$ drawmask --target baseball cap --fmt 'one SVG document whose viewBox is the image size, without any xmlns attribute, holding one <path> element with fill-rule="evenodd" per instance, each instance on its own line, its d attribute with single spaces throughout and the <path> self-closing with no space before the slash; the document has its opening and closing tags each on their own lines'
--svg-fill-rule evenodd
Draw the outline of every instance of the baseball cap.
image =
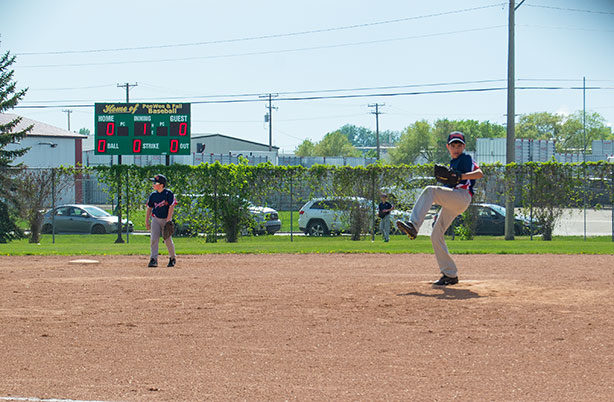
<svg viewBox="0 0 614 402">
<path fill-rule="evenodd" d="M 460 142 L 463 144 L 465 144 L 465 137 L 463 133 L 459 131 L 455 131 L 449 134 L 447 143 L 449 144 L 453 142 Z"/>
<path fill-rule="evenodd" d="M 155 182 L 162 184 L 166 186 L 167 182 L 167 180 L 165 176 L 161 174 L 157 174 L 157 175 L 151 178 L 150 177 L 150 181 Z"/>
</svg>

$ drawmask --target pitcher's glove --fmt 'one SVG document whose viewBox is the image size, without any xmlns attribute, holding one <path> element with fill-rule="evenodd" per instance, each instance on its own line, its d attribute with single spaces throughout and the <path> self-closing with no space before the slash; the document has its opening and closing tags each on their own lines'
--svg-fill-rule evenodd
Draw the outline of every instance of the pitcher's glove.
<svg viewBox="0 0 614 402">
<path fill-rule="evenodd" d="M 175 226 L 173 222 L 174 221 L 167 221 L 164 226 L 162 236 L 163 234 L 163 239 L 166 240 L 172 236 L 175 230 Z"/>
<path fill-rule="evenodd" d="M 445 185 L 450 185 L 448 186 L 455 187 L 460 181 L 460 174 L 453 170 L 447 166 L 440 164 L 434 164 L 434 176 L 437 181 Z"/>
</svg>

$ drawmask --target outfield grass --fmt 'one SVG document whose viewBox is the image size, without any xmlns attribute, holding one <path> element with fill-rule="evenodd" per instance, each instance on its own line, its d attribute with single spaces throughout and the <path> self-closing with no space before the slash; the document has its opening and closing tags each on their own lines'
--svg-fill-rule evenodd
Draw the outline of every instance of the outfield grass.
<svg viewBox="0 0 614 402">
<path fill-rule="evenodd" d="M 129 218 L 133 223 L 135 231 L 145 231 L 145 217 L 146 213 L 145 210 L 140 210 L 135 213 L 132 213 Z M 279 217 L 282 223 L 281 232 L 290 232 L 290 211 L 279 211 Z M 293 211 L 292 214 L 293 228 L 292 228 L 294 232 L 298 232 L 298 220 L 299 216 L 298 211 Z M 107 212 L 111 213 L 111 210 L 107 210 Z M 122 217 L 125 218 L 125 215 Z"/>
<path fill-rule="evenodd" d="M 433 253 L 430 238 L 425 236 L 420 236 L 412 242 L 404 236 L 391 236 L 390 243 L 384 243 L 378 235 L 373 243 L 369 236 L 360 241 L 352 241 L 348 236 L 319 238 L 296 236 L 290 242 L 290 236 L 241 237 L 238 243 L 226 243 L 223 239 L 215 243 L 206 243 L 203 238 L 174 238 L 178 254 L 241 253 L 363 253 Z M 614 244 L 609 236 L 589 238 L 585 242 L 582 237 L 556 237 L 551 241 L 544 241 L 538 238 L 517 237 L 515 241 L 507 241 L 500 237 L 477 237 L 470 241 L 447 239 L 448 247 L 453 254 L 614 254 Z M 115 244 L 116 235 L 56 235 L 54 245 L 51 235 L 43 235 L 41 244 L 31 244 L 26 240 L 16 241 L 0 245 L 0 255 L 145 255 L 149 253 L 149 236 L 131 235 L 129 239 L 130 243 Z M 161 243 L 160 252 L 166 253 L 165 247 Z"/>
</svg>

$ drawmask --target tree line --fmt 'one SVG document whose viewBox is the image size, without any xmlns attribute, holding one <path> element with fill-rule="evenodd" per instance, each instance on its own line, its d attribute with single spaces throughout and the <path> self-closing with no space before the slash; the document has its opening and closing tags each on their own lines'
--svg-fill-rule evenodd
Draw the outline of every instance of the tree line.
<svg viewBox="0 0 614 402">
<path fill-rule="evenodd" d="M 477 138 L 506 138 L 506 126 L 488 121 L 467 120 L 451 120 L 443 118 L 430 123 L 426 120 L 419 120 L 409 125 L 401 132 L 387 130 L 379 133 L 380 146 L 395 146 L 389 152 L 391 164 L 412 164 L 419 160 L 429 163 L 447 162 L 449 158 L 445 146 L 448 134 L 452 131 L 463 131 L 466 137 L 468 150 L 476 150 Z M 515 137 L 519 139 L 552 140 L 556 142 L 556 151 L 562 153 L 574 153 L 591 150 L 592 140 L 614 140 L 612 128 L 607 125 L 603 116 L 596 112 L 588 112 L 585 118 L 582 110 L 566 116 L 548 112 L 539 112 L 521 115 L 515 129 Z M 370 129 L 347 124 L 337 130 L 327 133 L 319 143 L 306 139 L 296 148 L 295 154 L 299 156 L 375 156 L 375 150 L 371 149 L 363 153 L 357 148 L 366 147 L 375 147 L 377 143 L 376 133 Z"/>
</svg>

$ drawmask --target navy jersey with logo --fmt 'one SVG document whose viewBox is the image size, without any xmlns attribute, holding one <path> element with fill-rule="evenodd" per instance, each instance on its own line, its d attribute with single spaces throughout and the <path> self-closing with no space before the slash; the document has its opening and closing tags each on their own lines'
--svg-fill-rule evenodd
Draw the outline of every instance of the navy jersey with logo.
<svg viewBox="0 0 614 402">
<path fill-rule="evenodd" d="M 173 193 L 169 189 L 165 189 L 161 192 L 154 191 L 149 197 L 147 204 L 148 207 L 152 208 L 152 215 L 158 218 L 163 219 L 168 218 L 169 207 L 172 205 L 176 205 L 176 201 Z"/>
<path fill-rule="evenodd" d="M 480 168 L 471 156 L 463 152 L 458 158 L 450 160 L 450 168 L 457 172 L 462 173 L 466 173 L 471 172 Z M 475 180 L 462 180 L 453 188 L 467 189 L 473 197 L 474 192 L 473 187 L 475 184 Z"/>
</svg>

